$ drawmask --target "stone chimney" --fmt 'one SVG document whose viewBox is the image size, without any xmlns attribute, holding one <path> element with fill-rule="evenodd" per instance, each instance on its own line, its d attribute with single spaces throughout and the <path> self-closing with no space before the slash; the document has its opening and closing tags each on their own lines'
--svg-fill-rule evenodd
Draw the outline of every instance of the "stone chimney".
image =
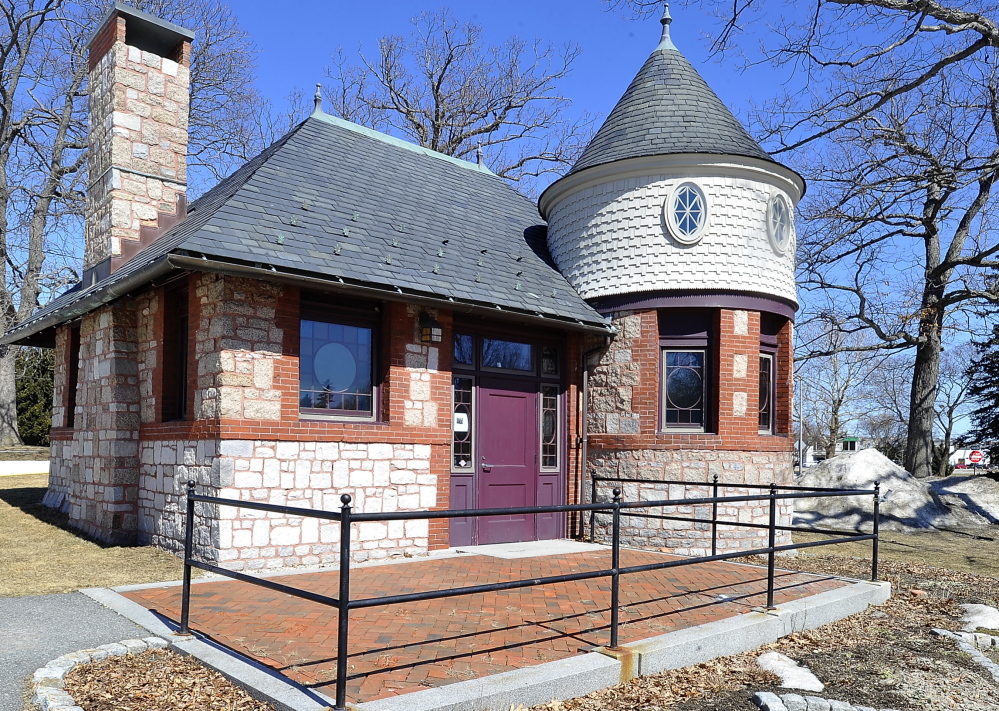
<svg viewBox="0 0 999 711">
<path fill-rule="evenodd" d="M 89 42 L 90 92 L 89 169 L 85 232 L 84 285 L 88 286 L 108 275 L 186 214 L 186 161 L 188 142 L 189 72 L 192 32 L 120 3 L 115 4 Z"/>
</svg>

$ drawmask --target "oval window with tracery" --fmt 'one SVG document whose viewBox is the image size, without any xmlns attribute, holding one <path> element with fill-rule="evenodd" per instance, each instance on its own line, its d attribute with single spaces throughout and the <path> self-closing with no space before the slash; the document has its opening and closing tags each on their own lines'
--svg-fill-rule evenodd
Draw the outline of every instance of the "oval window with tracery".
<svg viewBox="0 0 999 711">
<path fill-rule="evenodd" d="M 708 211 L 706 198 L 702 190 L 695 184 L 691 182 L 683 182 L 675 189 L 664 205 L 666 220 L 670 232 L 674 239 L 682 244 L 691 245 L 700 241 L 707 222 Z"/>
<path fill-rule="evenodd" d="M 768 207 L 768 233 L 772 246 L 776 252 L 782 255 L 786 254 L 790 245 L 793 233 L 793 214 L 787 201 L 782 194 L 773 194 Z"/>
</svg>

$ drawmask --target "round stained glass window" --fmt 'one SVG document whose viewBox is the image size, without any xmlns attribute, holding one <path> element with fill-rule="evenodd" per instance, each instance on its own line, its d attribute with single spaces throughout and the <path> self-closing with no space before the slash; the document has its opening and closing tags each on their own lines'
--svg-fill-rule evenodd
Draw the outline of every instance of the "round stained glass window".
<svg viewBox="0 0 999 711">
<path fill-rule="evenodd" d="M 354 382 L 357 372 L 357 365 L 355 357 L 345 346 L 338 343 L 327 343 L 315 354 L 313 370 L 318 382 L 325 388 L 334 392 L 341 392 L 347 390 Z"/>
<path fill-rule="evenodd" d="M 769 201 L 767 219 L 768 235 L 773 248 L 778 254 L 785 255 L 791 243 L 793 231 L 793 214 L 785 197 L 780 194 L 774 194 Z"/>
<path fill-rule="evenodd" d="M 703 384 L 699 373 L 692 369 L 680 368 L 670 372 L 667 381 L 666 393 L 670 406 L 680 409 L 692 409 L 700 404 L 703 391 Z"/>
<path fill-rule="evenodd" d="M 678 186 L 664 204 L 664 211 L 667 225 L 672 236 L 677 242 L 687 245 L 695 244 L 701 240 L 708 216 L 707 201 L 703 191 L 695 184 L 691 182 L 684 182 Z"/>
</svg>

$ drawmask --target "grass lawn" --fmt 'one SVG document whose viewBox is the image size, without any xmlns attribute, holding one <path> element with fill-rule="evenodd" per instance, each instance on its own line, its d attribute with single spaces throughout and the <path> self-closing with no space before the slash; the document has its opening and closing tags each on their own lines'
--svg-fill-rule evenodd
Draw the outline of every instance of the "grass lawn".
<svg viewBox="0 0 999 711">
<path fill-rule="evenodd" d="M 999 526 L 989 526 L 965 531 L 931 530 L 902 533 L 883 530 L 880 535 L 879 556 L 881 560 L 891 560 L 999 578 Z M 801 551 L 799 555 L 835 555 L 870 559 L 872 546 L 869 541 L 818 547 Z M 828 539 L 828 536 L 795 533 L 792 540 L 797 543 Z M 794 562 L 781 561 L 779 565 L 794 568 Z"/>
<path fill-rule="evenodd" d="M 150 547 L 131 547 L 107 546 L 91 541 L 66 526 L 67 516 L 44 507 L 41 503 L 47 484 L 47 474 L 0 477 L 0 570 L 0 597 L 20 596 L 67 592 L 88 587 L 104 587 L 181 579 L 183 567 L 180 561 L 169 553 Z"/>
</svg>

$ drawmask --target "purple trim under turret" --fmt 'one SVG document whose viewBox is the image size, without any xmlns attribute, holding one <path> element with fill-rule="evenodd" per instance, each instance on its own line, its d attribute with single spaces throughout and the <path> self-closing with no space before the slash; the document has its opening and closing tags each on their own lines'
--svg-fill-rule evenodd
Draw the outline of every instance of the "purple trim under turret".
<svg viewBox="0 0 999 711">
<path fill-rule="evenodd" d="M 599 312 L 605 315 L 611 312 L 625 310 L 638 310 L 660 308 L 722 308 L 750 310 L 774 314 L 794 321 L 796 305 L 782 300 L 741 292 L 656 291 L 605 297 L 587 300 L 590 305 Z"/>
</svg>

